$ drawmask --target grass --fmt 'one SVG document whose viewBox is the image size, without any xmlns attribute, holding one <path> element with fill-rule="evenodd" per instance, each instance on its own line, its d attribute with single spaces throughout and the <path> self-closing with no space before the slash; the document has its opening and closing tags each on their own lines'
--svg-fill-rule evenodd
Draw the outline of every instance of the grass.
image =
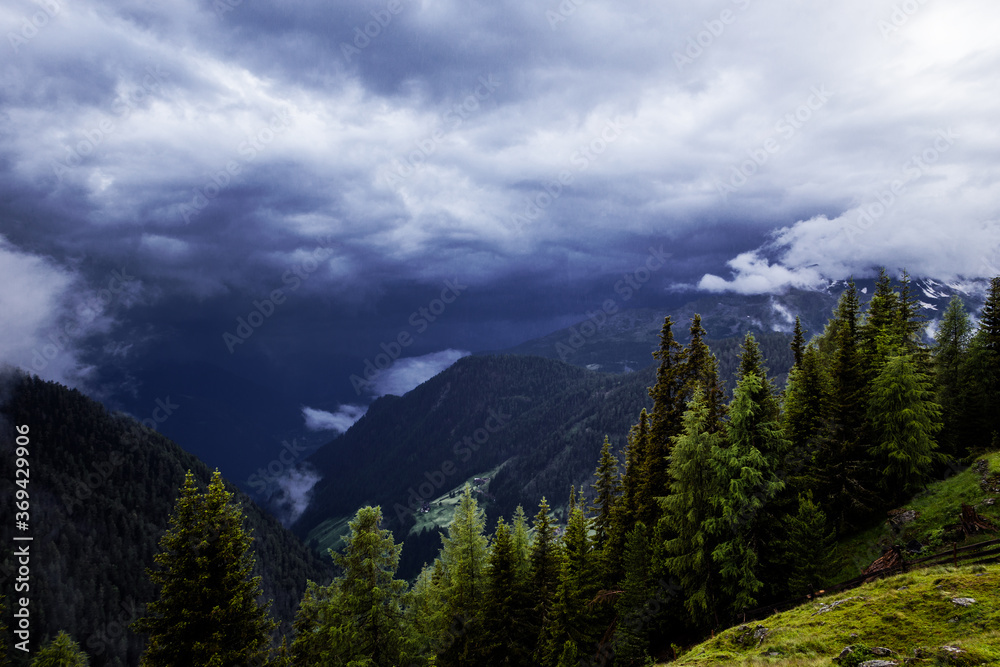
<svg viewBox="0 0 1000 667">
<path fill-rule="evenodd" d="M 927 546 L 931 553 L 948 546 L 956 536 L 948 533 L 944 527 L 958 522 L 962 503 L 974 505 L 981 516 L 1000 526 L 1000 494 L 985 492 L 980 485 L 981 476 L 972 466 L 948 478 L 929 484 L 926 490 L 918 494 L 906 505 L 900 509 L 917 511 L 916 520 L 902 525 L 898 533 L 894 532 L 888 521 L 883 521 L 840 543 L 838 550 L 841 567 L 834 581 L 842 581 L 855 577 L 882 553 L 882 547 L 894 544 L 905 544 L 914 539 Z M 992 452 L 976 459 L 985 459 L 989 467 L 989 475 L 1000 474 L 1000 452 Z M 982 537 L 972 538 L 968 543 L 990 539 L 994 539 L 998 536 L 983 534 Z M 982 503 L 988 498 L 994 498 L 996 503 L 991 506 Z"/>
<path fill-rule="evenodd" d="M 887 659 L 919 665 L 1000 665 L 1000 565 L 957 567 L 937 567 L 900 575 L 827 597 L 748 625 L 731 628 L 692 649 L 670 664 L 674 666 L 733 665 L 829 666 L 846 646 L 886 647 L 893 652 Z M 976 602 L 965 608 L 953 602 L 953 598 L 972 598 Z M 768 632 L 759 642 L 751 635 L 759 625 Z M 947 652 L 945 646 L 961 649 L 962 653 Z M 844 660 L 840 665 L 851 666 L 852 660 Z M 863 659 L 877 659 L 874 654 Z"/>
</svg>

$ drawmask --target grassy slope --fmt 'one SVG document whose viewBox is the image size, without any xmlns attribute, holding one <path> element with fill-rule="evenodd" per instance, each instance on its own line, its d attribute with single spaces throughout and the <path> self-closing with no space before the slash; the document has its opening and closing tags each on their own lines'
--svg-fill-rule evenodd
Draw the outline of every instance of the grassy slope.
<svg viewBox="0 0 1000 667">
<path fill-rule="evenodd" d="M 915 658 L 914 649 L 925 648 L 930 656 L 911 664 L 1000 664 L 1000 566 L 956 568 L 935 568 L 909 573 L 831 596 L 740 628 L 732 628 L 686 653 L 674 665 L 829 665 L 845 646 L 856 644 L 888 647 L 897 653 L 892 659 Z M 939 552 L 949 537 L 942 527 L 957 522 L 961 503 L 976 505 L 980 515 L 1000 525 L 1000 498 L 997 493 L 982 489 L 980 473 L 971 468 L 932 484 L 902 509 L 915 510 L 918 516 L 895 533 L 886 521 L 840 544 L 844 568 L 837 580 L 852 578 L 880 554 L 881 546 L 917 540 Z M 760 625 L 771 630 L 761 643 L 737 639 Z M 1000 451 L 980 457 L 988 462 L 988 476 L 1000 475 Z M 941 662 L 944 645 L 966 648 L 968 654 L 952 656 L 953 662 Z M 956 597 L 971 597 L 978 601 L 968 609 L 957 606 L 949 600 Z M 821 605 L 847 600 L 832 611 L 816 614 Z M 984 535 L 971 541 L 995 539 L 997 535 Z M 996 498 L 996 504 L 985 505 L 986 498 Z"/>
<path fill-rule="evenodd" d="M 882 547 L 894 544 L 906 544 L 911 540 L 916 540 L 927 546 L 931 553 L 941 550 L 951 544 L 953 536 L 948 534 L 943 527 L 958 522 L 962 502 L 976 507 L 980 515 L 1000 527 L 1000 494 L 984 490 L 980 485 L 981 475 L 971 467 L 946 479 L 928 485 L 927 491 L 920 493 L 901 509 L 917 511 L 916 519 L 901 526 L 898 533 L 894 533 L 888 521 L 884 521 L 840 543 L 838 550 L 842 567 L 835 580 L 841 581 L 858 576 L 865 567 L 881 555 Z M 994 452 L 979 458 L 988 460 L 989 475 L 1000 475 L 1000 452 Z M 981 538 L 970 540 L 969 543 L 995 538 L 984 534 Z M 990 498 L 994 498 L 994 504 L 988 505 L 983 502 Z"/>
<path fill-rule="evenodd" d="M 695 647 L 671 665 L 829 665 L 848 644 L 890 648 L 896 654 L 886 659 L 915 658 L 919 649 L 927 658 L 911 663 L 928 665 L 943 664 L 1000 665 L 1000 566 L 939 567 L 900 575 L 837 594 L 767 618 L 759 622 L 732 628 Z M 966 650 L 961 662 L 942 662 L 938 657 L 945 655 L 944 645 Z M 769 631 L 760 643 L 750 635 L 760 625 Z M 953 603 L 952 598 L 971 598 L 977 601 L 966 608 Z M 845 602 L 829 611 L 819 612 L 825 606 L 840 601 Z"/>
</svg>

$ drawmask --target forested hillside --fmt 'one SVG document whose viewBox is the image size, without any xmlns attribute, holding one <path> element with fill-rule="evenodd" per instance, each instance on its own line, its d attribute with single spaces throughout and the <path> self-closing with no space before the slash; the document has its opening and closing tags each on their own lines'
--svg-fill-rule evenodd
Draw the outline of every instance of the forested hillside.
<svg viewBox="0 0 1000 667">
<path fill-rule="evenodd" d="M 204 464 L 161 435 L 124 416 L 108 413 L 101 405 L 74 390 L 18 373 L 8 373 L 3 379 L 3 403 L 0 413 L 0 497 L 11 500 L 15 494 L 15 425 L 28 428 L 31 554 L 30 604 L 33 650 L 61 630 L 68 632 L 90 655 L 90 665 L 136 665 L 145 641 L 125 628 L 139 617 L 145 604 L 154 599 L 156 590 L 147 575 L 185 475 L 190 469 L 201 484 L 206 484 L 212 474 Z M 322 581 L 332 577 L 331 563 L 305 547 L 275 519 L 230 485 L 246 514 L 246 527 L 253 532 L 258 574 L 262 576 L 264 597 L 274 600 L 272 614 L 288 628 L 308 579 Z M 13 628 L 10 603 L 16 566 L 12 549 L 5 549 L 0 564 L 3 591 L 9 595 L 3 627 Z M 0 540 L 10 546 L 14 527 L 7 505 Z"/>
<path fill-rule="evenodd" d="M 670 318 L 663 323 L 651 411 L 642 410 L 621 452 L 606 442 L 597 463 L 590 503 L 569 489 L 569 519 L 558 527 L 544 498 L 530 524 L 521 508 L 490 528 L 471 488 L 464 493 L 437 558 L 425 568 L 411 588 L 394 578 L 401 553 L 390 532 L 379 529 L 382 511 L 367 507 L 357 513 L 339 562 L 342 574 L 328 587 L 312 587 L 302 603 L 292 650 L 293 664 L 363 661 L 367 664 L 508 665 L 646 664 L 650 656 L 669 658 L 759 606 L 816 591 L 837 579 L 836 544 L 844 544 L 964 459 L 1000 446 L 1000 278 L 993 280 L 976 329 L 958 298 L 947 307 L 934 347 L 925 345 L 917 302 L 906 276 L 896 285 L 883 273 L 870 302 L 862 309 L 853 283 L 843 294 L 825 331 L 807 343 L 797 330 L 791 347 L 795 363 L 783 392 L 769 382 L 766 362 L 752 334 L 744 339 L 733 397 L 727 399 L 699 317 L 693 317 L 686 347 L 676 342 Z M 373 580 L 361 564 L 375 562 L 380 574 Z M 968 530 L 990 530 L 989 521 L 976 519 Z"/>
</svg>

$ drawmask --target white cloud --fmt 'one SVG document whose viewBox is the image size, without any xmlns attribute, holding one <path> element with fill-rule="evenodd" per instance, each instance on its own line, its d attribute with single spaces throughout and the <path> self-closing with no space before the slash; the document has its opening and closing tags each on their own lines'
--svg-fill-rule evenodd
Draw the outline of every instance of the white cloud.
<svg viewBox="0 0 1000 667">
<path fill-rule="evenodd" d="M 378 372 L 372 379 L 372 386 L 374 395 L 379 396 L 390 394 L 401 396 L 449 367 L 461 358 L 469 355 L 470 352 L 452 349 L 448 349 L 417 357 L 401 358 L 386 369 Z"/>
<path fill-rule="evenodd" d="M 363 406 L 345 404 L 339 406 L 335 413 L 303 406 L 302 411 L 306 427 L 310 430 L 314 431 L 331 430 L 340 433 L 345 432 L 366 413 L 367 408 Z"/>
<path fill-rule="evenodd" d="M 279 489 L 271 499 L 270 504 L 281 522 L 287 526 L 294 522 L 308 506 L 313 487 L 323 477 L 310 467 L 305 465 L 290 469 L 284 476 L 277 479 L 276 483 Z"/>
</svg>

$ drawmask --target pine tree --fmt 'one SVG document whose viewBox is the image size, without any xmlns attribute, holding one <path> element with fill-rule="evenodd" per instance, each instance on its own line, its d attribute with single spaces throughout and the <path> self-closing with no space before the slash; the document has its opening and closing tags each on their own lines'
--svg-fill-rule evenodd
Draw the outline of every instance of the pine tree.
<svg viewBox="0 0 1000 667">
<path fill-rule="evenodd" d="M 872 298 L 868 304 L 864 322 L 858 328 L 860 360 L 862 365 L 862 372 L 866 381 L 870 381 L 875 377 L 890 354 L 898 353 L 903 343 L 904 337 L 900 327 L 900 296 L 894 291 L 891 281 L 884 268 L 880 268 L 880 274 Z"/>
<path fill-rule="evenodd" d="M 533 528 L 535 532 L 531 547 L 530 558 L 530 589 L 532 612 L 531 616 L 534 633 L 538 638 L 533 657 L 536 664 L 541 664 L 547 645 L 543 642 L 545 629 L 551 621 L 552 608 L 558 586 L 561 560 L 560 546 L 556 538 L 556 531 L 551 519 L 549 506 L 544 496 L 540 502 Z"/>
<path fill-rule="evenodd" d="M 622 478 L 622 497 L 618 507 L 616 522 L 619 528 L 615 537 L 615 551 L 619 554 L 624 547 L 624 536 L 641 517 L 656 517 L 658 512 L 652 491 L 652 485 L 648 483 L 647 472 L 647 462 L 650 457 L 649 432 L 649 418 L 644 407 L 640 413 L 639 421 L 630 430 L 626 452 L 625 473 Z"/>
<path fill-rule="evenodd" d="M 707 333 L 701 323 L 701 316 L 697 314 L 692 319 L 690 330 L 690 342 L 683 352 L 681 374 L 684 379 L 684 402 L 688 403 L 698 388 L 702 388 L 709 413 L 708 422 L 711 428 L 720 428 L 725 414 L 725 394 L 720 383 L 718 373 L 718 361 L 705 341 Z"/>
<path fill-rule="evenodd" d="M 327 608 L 330 602 L 330 588 L 322 586 L 311 580 L 307 582 L 306 589 L 301 600 L 293 622 L 293 642 L 290 650 L 292 665 L 303 666 L 320 664 L 326 647 L 326 639 L 320 632 L 321 621 L 325 618 Z"/>
<path fill-rule="evenodd" d="M 768 371 L 765 361 L 755 338 L 751 332 L 747 332 L 740 348 L 740 362 L 737 372 L 737 384 L 752 373 L 761 380 L 759 387 L 750 398 L 759 406 L 759 413 L 756 418 L 762 422 L 778 420 L 780 410 L 773 382 L 768 377 Z"/>
<path fill-rule="evenodd" d="M 439 583 L 443 577 L 440 559 L 436 559 L 433 565 L 425 564 L 412 586 L 403 596 L 404 653 L 412 656 L 409 667 L 422 667 L 433 664 L 436 659 L 436 654 L 445 651 L 453 636 L 446 620 L 445 599 Z M 320 664 L 318 662 L 300 663 L 306 665 Z"/>
<path fill-rule="evenodd" d="M 87 655 L 73 639 L 67 633 L 60 631 L 56 637 L 39 649 L 30 663 L 30 667 L 87 667 L 90 663 Z"/>
<path fill-rule="evenodd" d="M 614 507 L 621 489 L 619 480 L 617 460 L 611 452 L 611 445 L 609 439 L 605 436 L 597 469 L 593 475 L 598 479 L 592 486 L 595 492 L 595 496 L 590 510 L 594 513 L 593 527 L 596 533 L 595 538 L 595 549 L 603 548 L 611 533 Z"/>
<path fill-rule="evenodd" d="M 716 475 L 712 457 L 724 444 L 724 432 L 714 427 L 704 392 L 697 390 L 684 417 L 684 432 L 675 438 L 668 469 L 671 481 L 668 493 L 661 502 L 664 513 L 664 522 L 671 526 L 675 536 L 668 539 L 664 546 L 664 564 L 666 571 L 677 579 L 684 593 L 684 605 L 690 621 L 697 626 L 703 626 L 714 620 L 718 585 L 715 565 L 711 556 L 716 544 L 716 536 L 711 530 L 714 513 L 714 501 L 722 491 L 722 483 Z"/>
<path fill-rule="evenodd" d="M 801 362 L 791 370 L 786 388 L 782 418 L 783 429 L 790 444 L 790 452 L 785 461 L 786 480 L 789 486 L 789 492 L 795 494 L 817 485 L 819 481 L 816 476 L 815 459 L 821 447 L 821 440 L 826 430 L 831 408 L 831 381 L 826 367 L 816 346 L 810 344 L 803 353 Z"/>
<path fill-rule="evenodd" d="M 502 517 L 498 521 L 488 556 L 486 590 L 482 607 L 483 630 L 479 655 L 479 664 L 503 666 L 531 666 L 531 648 L 534 638 L 526 618 L 530 613 L 530 603 L 524 581 L 518 574 L 522 558 L 518 553 L 513 533 Z"/>
<path fill-rule="evenodd" d="M 920 302 L 917 296 L 911 288 L 911 280 L 908 272 L 904 270 L 900 281 L 901 285 L 896 322 L 896 335 L 903 352 L 914 356 L 915 363 L 916 361 L 923 371 L 929 361 L 927 351 L 922 342 L 922 332 L 926 325 L 926 318 L 922 316 Z"/>
<path fill-rule="evenodd" d="M 451 623 L 459 622 L 468 629 L 441 657 L 441 665 L 459 665 L 468 664 L 473 650 L 481 598 L 485 590 L 487 553 L 487 539 L 484 534 L 485 514 L 472 495 L 471 486 L 466 484 L 452 521 L 449 525 L 447 537 L 442 536 L 441 558 L 447 576 L 443 588 L 447 604 L 447 615 Z"/>
<path fill-rule="evenodd" d="M 766 506 L 784 488 L 784 482 L 776 476 L 776 453 L 786 449 L 784 437 L 776 418 L 756 397 L 761 395 L 762 379 L 753 373 L 747 373 L 737 384 L 729 411 L 727 434 L 728 446 L 713 448 L 712 458 L 717 479 L 728 480 L 715 500 L 720 514 L 713 523 L 720 540 L 711 555 L 719 567 L 720 587 L 731 601 L 732 611 L 738 611 L 753 607 L 758 601 L 757 593 L 764 587 L 759 575 L 760 563 L 759 556 L 767 520 Z"/>
<path fill-rule="evenodd" d="M 886 492 L 896 494 L 896 499 L 901 500 L 916 490 L 926 482 L 934 465 L 938 460 L 937 447 L 934 437 L 940 429 L 940 406 L 933 401 L 930 382 L 921 374 L 910 356 L 891 356 L 873 383 L 869 416 L 874 426 L 877 439 L 873 451 L 882 468 L 882 486 Z"/>
<path fill-rule="evenodd" d="M 971 340 L 972 326 L 961 297 L 954 295 L 944 313 L 935 337 L 936 343 L 934 358 L 937 383 L 937 401 L 942 407 L 942 419 L 943 427 L 939 439 L 942 451 L 959 459 L 967 454 L 967 444 L 972 438 L 972 429 L 974 418 L 970 411 L 970 403 L 964 394 L 969 381 L 965 374 L 967 357 Z"/>
<path fill-rule="evenodd" d="M 649 638 L 644 616 L 645 606 L 650 597 L 653 582 L 650 571 L 651 559 L 651 550 L 645 525 L 640 522 L 628 533 L 624 561 L 625 575 L 622 584 L 622 590 L 615 603 L 618 619 L 614 639 L 615 665 L 631 667 L 646 664 L 649 647 Z"/>
<path fill-rule="evenodd" d="M 254 557 L 250 551 L 252 537 L 242 526 L 244 519 L 241 508 L 232 501 L 232 494 L 225 489 L 220 472 L 215 472 L 204 494 L 199 493 L 193 473 L 188 471 L 166 533 L 160 540 L 161 551 L 154 559 L 161 569 L 149 572 L 150 579 L 161 588 L 159 599 L 147 605 L 147 615 L 134 623 L 135 631 L 149 634 L 149 643 L 140 663 L 145 667 L 184 665 L 217 667 L 263 665 L 268 657 L 270 636 L 277 624 L 268 617 L 268 605 L 259 605 L 260 577 L 253 577 Z"/>
<path fill-rule="evenodd" d="M 682 347 L 675 341 L 672 331 L 673 322 L 670 317 L 666 317 L 661 330 L 659 348 L 652 354 L 658 362 L 655 385 L 647 390 L 654 403 L 653 410 L 649 418 L 648 442 L 642 468 L 643 497 L 649 499 L 662 495 L 666 491 L 667 477 L 667 459 L 673 437 L 680 432 L 687 398 L 685 384 L 685 367 Z M 637 518 L 652 526 L 658 517 L 654 503 L 650 502 L 643 506 Z"/>
<path fill-rule="evenodd" d="M 581 507 L 577 506 L 570 512 L 564 536 L 561 543 L 559 580 L 547 629 L 548 646 L 542 664 L 556 664 L 568 641 L 580 650 L 586 649 L 593 642 L 596 629 L 596 615 L 587 603 L 593 599 L 598 590 L 597 583 L 598 566 L 589 534 L 590 528 L 589 523 Z"/>
<path fill-rule="evenodd" d="M 981 392 L 977 402 L 980 406 L 981 422 L 984 431 L 980 437 L 980 443 L 984 446 L 1000 440 L 1000 277 L 995 277 L 991 281 L 986 300 L 980 314 L 980 326 L 976 336 L 977 348 L 973 366 L 978 374 L 978 383 Z"/>
<path fill-rule="evenodd" d="M 782 544 L 785 554 L 786 571 L 788 575 L 787 589 L 789 594 L 794 596 L 810 594 L 818 590 L 825 582 L 830 573 L 832 561 L 831 555 L 835 544 L 833 533 L 827 531 L 825 513 L 814 503 L 811 491 L 798 495 L 798 508 L 795 514 L 787 518 L 786 527 L 786 537 Z"/>
<path fill-rule="evenodd" d="M 793 338 L 790 345 L 793 354 L 794 364 L 793 368 L 801 365 L 805 348 L 805 341 L 804 334 L 799 316 L 796 316 Z"/>
</svg>

